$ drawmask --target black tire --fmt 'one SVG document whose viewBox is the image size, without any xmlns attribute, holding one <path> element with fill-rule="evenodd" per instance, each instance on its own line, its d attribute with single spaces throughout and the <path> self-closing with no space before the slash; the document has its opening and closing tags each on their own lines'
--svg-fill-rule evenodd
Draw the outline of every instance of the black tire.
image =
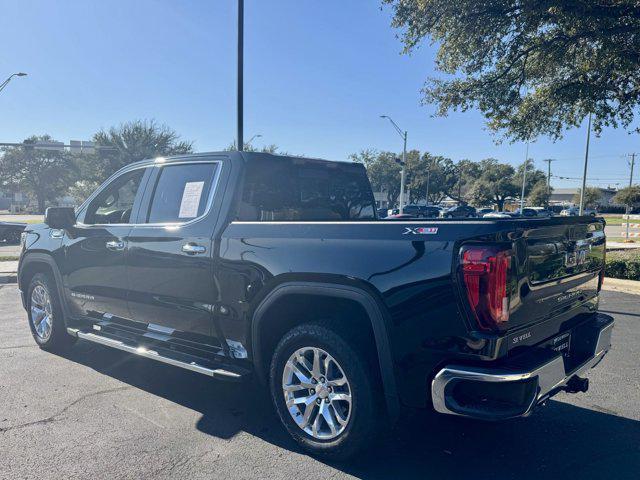
<svg viewBox="0 0 640 480">
<path fill-rule="evenodd" d="M 50 351 L 63 351 L 73 346 L 77 339 L 67 333 L 62 309 L 55 282 L 47 273 L 37 273 L 32 278 L 27 291 L 27 308 L 29 325 L 33 336 L 36 342 L 42 349 Z M 35 322 L 32 306 L 33 298 L 33 291 L 37 288 L 43 288 L 47 293 L 50 303 L 51 316 L 50 333 L 45 338 L 37 333 Z"/>
<path fill-rule="evenodd" d="M 333 329 L 321 324 L 304 324 L 296 327 L 283 336 L 276 348 L 272 359 L 269 379 L 271 395 L 279 417 L 289 433 L 300 446 L 311 454 L 333 460 L 344 460 L 364 449 L 377 439 L 386 425 L 386 420 L 380 400 L 382 396 L 377 373 L 371 373 L 371 364 L 375 365 L 366 349 L 347 341 Z M 336 360 L 347 378 L 352 397 L 350 414 L 345 428 L 337 437 L 326 440 L 318 439 L 304 431 L 293 419 L 286 405 L 283 389 L 283 375 L 286 363 L 294 352 L 305 347 L 313 347 L 322 349 Z"/>
</svg>

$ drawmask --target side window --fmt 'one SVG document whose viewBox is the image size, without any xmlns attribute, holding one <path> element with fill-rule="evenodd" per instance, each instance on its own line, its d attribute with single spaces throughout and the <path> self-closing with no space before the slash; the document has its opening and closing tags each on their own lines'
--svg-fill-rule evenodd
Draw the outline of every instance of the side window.
<svg viewBox="0 0 640 480">
<path fill-rule="evenodd" d="M 214 178 L 218 167 L 217 163 L 192 163 L 188 164 L 162 166 L 157 180 L 147 218 L 147 223 L 182 223 L 204 215 L 212 190 Z"/>
<path fill-rule="evenodd" d="M 139 168 L 126 173 L 115 179 L 90 202 L 84 219 L 84 223 L 89 224 L 116 224 L 129 223 L 134 202 L 137 193 L 146 168 Z"/>
</svg>

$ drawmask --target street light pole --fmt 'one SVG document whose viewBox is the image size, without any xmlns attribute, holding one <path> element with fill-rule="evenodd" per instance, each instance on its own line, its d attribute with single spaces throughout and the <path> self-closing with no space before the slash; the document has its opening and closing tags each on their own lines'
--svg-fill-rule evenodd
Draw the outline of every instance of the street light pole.
<svg viewBox="0 0 640 480">
<path fill-rule="evenodd" d="M 586 183 L 588 162 L 589 146 L 590 140 L 591 120 L 592 116 L 590 112 L 588 119 L 588 128 L 586 145 L 585 156 L 583 177 L 582 182 L 582 186 L 580 198 L 579 215 L 582 216 L 584 212 L 584 203 Z"/>
<path fill-rule="evenodd" d="M 523 179 L 521 195 L 520 206 L 520 215 L 524 215 L 524 201 L 525 197 L 526 179 L 528 160 L 529 143 L 527 140 L 526 147 L 525 160 L 523 170 Z"/>
<path fill-rule="evenodd" d="M 0 84 L 0 92 L 5 88 L 12 79 L 14 77 L 22 77 L 27 76 L 27 74 L 23 72 L 19 72 L 11 75 L 4 81 Z"/>
<path fill-rule="evenodd" d="M 405 194 L 404 195 L 405 187 L 405 179 L 406 157 L 407 135 L 407 131 L 403 131 L 403 152 L 402 163 L 401 176 L 400 195 L 399 210 L 399 214 L 402 215 L 403 213 Z"/>
<path fill-rule="evenodd" d="M 429 162 L 428 166 L 427 175 L 426 194 L 426 203 L 428 206 L 429 202 L 429 194 L 430 180 L 431 166 L 431 162 Z"/>
<path fill-rule="evenodd" d="M 263 136 L 260 134 L 255 134 L 245 143 L 248 145 L 250 145 L 252 141 L 256 138 L 260 138 Z"/>
<path fill-rule="evenodd" d="M 398 133 L 403 139 L 403 145 L 402 166 L 400 174 L 401 178 L 400 189 L 399 210 L 399 214 L 403 214 L 404 199 L 405 181 L 405 171 L 406 157 L 407 135 L 407 131 L 403 131 L 388 115 L 382 115 L 379 117 L 388 119 L 394 127 Z"/>
<path fill-rule="evenodd" d="M 240 152 L 244 149 L 243 132 L 243 56 L 244 4 L 244 0 L 238 0 L 238 17 L 237 60 L 237 148 Z"/>
</svg>

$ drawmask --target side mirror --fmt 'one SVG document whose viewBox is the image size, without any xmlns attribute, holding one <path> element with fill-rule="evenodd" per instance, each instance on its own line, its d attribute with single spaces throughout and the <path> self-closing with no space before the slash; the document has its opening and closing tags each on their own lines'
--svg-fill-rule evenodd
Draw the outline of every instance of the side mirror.
<svg viewBox="0 0 640 480">
<path fill-rule="evenodd" d="M 75 209 L 71 207 L 50 207 L 46 209 L 44 220 L 44 223 L 54 229 L 68 229 L 74 226 L 76 222 Z"/>
</svg>

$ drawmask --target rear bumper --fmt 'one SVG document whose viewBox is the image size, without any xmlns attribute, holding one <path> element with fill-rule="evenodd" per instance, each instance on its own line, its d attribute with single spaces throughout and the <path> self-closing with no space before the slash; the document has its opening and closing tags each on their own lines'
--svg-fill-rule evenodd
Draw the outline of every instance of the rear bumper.
<svg viewBox="0 0 640 480">
<path fill-rule="evenodd" d="M 598 364 L 611 347 L 611 334 L 614 323 L 613 317 L 597 313 L 593 318 L 576 328 L 579 332 L 571 351 L 572 359 L 567 359 L 561 354 L 547 348 L 536 348 L 505 366 L 492 368 L 456 365 L 446 366 L 437 373 L 431 384 L 432 403 L 436 412 L 490 420 L 498 420 L 529 415 L 535 407 L 560 391 L 565 390 L 569 391 L 586 390 L 588 383 L 578 377 Z"/>
</svg>

